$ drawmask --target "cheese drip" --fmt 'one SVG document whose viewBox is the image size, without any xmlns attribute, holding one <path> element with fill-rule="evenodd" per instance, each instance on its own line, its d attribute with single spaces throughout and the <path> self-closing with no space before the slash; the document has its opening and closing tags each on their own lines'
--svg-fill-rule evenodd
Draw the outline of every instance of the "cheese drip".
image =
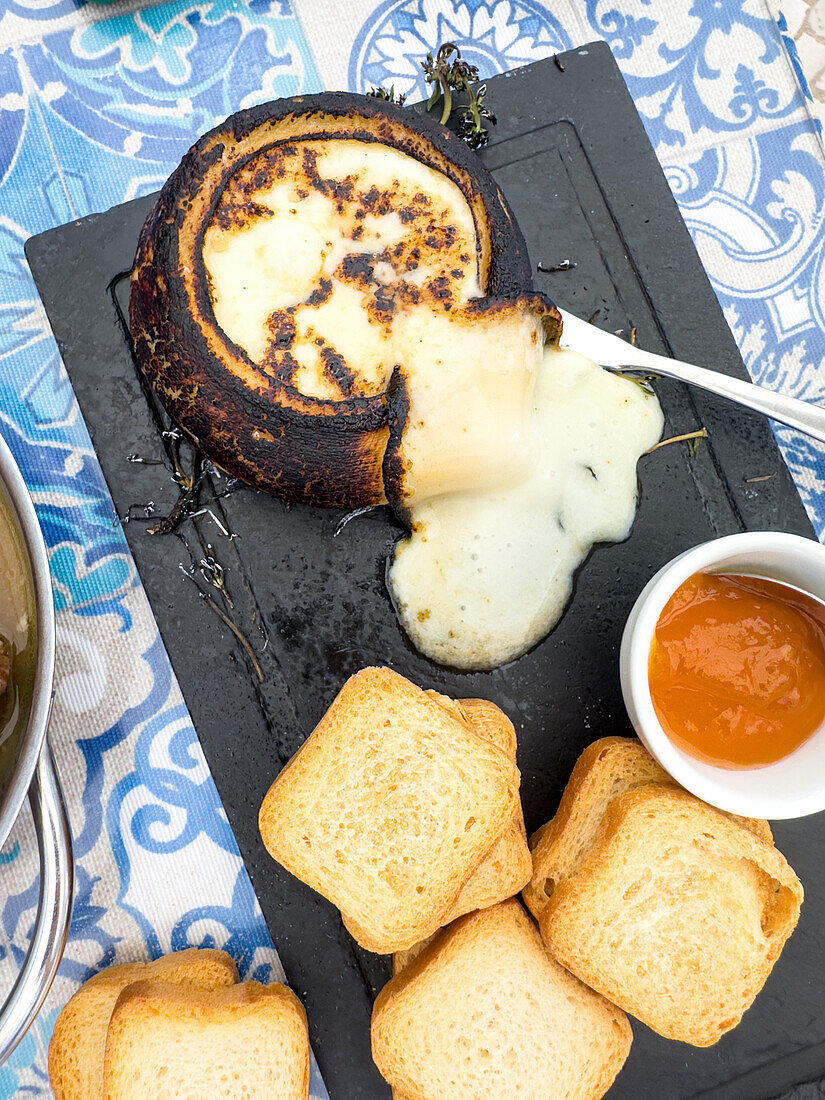
<svg viewBox="0 0 825 1100">
<path fill-rule="evenodd" d="M 531 443 L 533 395 L 543 354 L 544 322 L 552 307 L 539 295 L 507 300 L 478 299 L 448 313 L 436 313 L 425 307 L 411 308 L 396 319 L 391 337 L 397 363 L 393 387 L 400 382 L 405 406 L 402 431 L 394 430 L 383 467 L 387 497 L 404 507 L 446 493 L 509 484 L 526 476 L 536 459 Z M 399 403 L 391 396 L 391 408 Z"/>
<path fill-rule="evenodd" d="M 399 619 L 415 647 L 436 662 L 467 670 L 491 669 L 516 658 L 540 641 L 558 621 L 571 594 L 573 574 L 596 542 L 623 540 L 628 535 L 636 511 L 638 458 L 660 438 L 664 420 L 657 400 L 632 382 L 609 373 L 577 352 L 547 347 L 540 365 L 533 393 L 528 472 L 503 486 L 492 487 L 482 478 L 460 492 L 413 494 L 405 501 L 413 532 L 396 546 L 388 568 L 388 584 Z M 411 394 L 415 393 L 415 374 L 411 374 Z"/>
</svg>

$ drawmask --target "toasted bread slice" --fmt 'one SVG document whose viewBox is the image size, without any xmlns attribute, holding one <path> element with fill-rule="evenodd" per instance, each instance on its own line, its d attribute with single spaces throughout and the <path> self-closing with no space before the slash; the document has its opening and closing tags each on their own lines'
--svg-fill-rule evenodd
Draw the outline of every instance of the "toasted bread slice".
<svg viewBox="0 0 825 1100">
<path fill-rule="evenodd" d="M 405 951 L 393 953 L 393 976 L 400 974 L 409 964 L 415 960 L 440 932 L 419 942 Z"/>
<path fill-rule="evenodd" d="M 209 993 L 152 981 L 132 983 L 120 994 L 112 1014 L 107 1038 L 104 1069 L 104 1100 L 272 1100 L 307 1100 L 309 1077 L 309 1044 L 305 1010 L 295 995 L 283 985 L 246 982 Z"/>
<path fill-rule="evenodd" d="M 444 925 L 465 914 L 497 903 L 514 896 L 526 885 L 532 873 L 532 860 L 527 842 L 522 809 L 519 801 L 512 821 L 503 834 L 462 889 L 444 921 Z M 479 699 L 453 700 L 434 691 L 426 691 L 428 696 L 438 701 L 485 739 L 495 744 L 515 761 L 517 744 L 514 726 L 502 710 L 490 701 Z M 418 953 L 428 940 L 424 940 L 407 951 L 394 954 L 393 970 L 396 974 L 407 962 Z M 357 940 L 360 929 L 350 921 L 344 923 Z"/>
<path fill-rule="evenodd" d="M 515 895 L 526 885 L 532 873 L 532 860 L 527 842 L 522 809 L 518 800 L 512 821 L 461 891 L 443 922 L 447 924 L 465 914 L 497 903 Z M 517 745 L 514 726 L 504 712 L 491 701 L 480 699 L 455 700 L 428 689 L 424 694 L 438 702 L 469 728 L 498 747 L 515 762 Z M 394 954 L 393 969 L 396 974 L 400 968 L 395 960 L 414 957 L 428 941 L 429 937 L 406 951 Z M 352 936 L 360 942 L 365 933 L 354 921 L 346 917 L 343 922 Z"/>
<path fill-rule="evenodd" d="M 518 799 L 512 821 L 460 892 L 445 921 L 450 922 L 458 917 L 514 896 L 529 882 L 532 874 L 532 860 L 527 840 L 521 803 Z M 505 713 L 490 701 L 478 699 L 459 700 L 461 712 L 477 734 L 494 744 L 515 762 L 516 754 L 516 738 L 514 726 Z"/>
<path fill-rule="evenodd" d="M 472 698 L 457 700 L 456 702 L 463 716 L 477 734 L 494 744 L 511 759 L 515 760 L 517 751 L 517 740 L 514 725 L 504 711 L 489 700 Z"/>
<path fill-rule="evenodd" d="M 403 952 L 397 952 L 393 954 L 393 976 L 400 974 L 413 960 L 417 958 L 439 933 L 437 933 L 433 936 L 429 937 Z M 397 1089 L 393 1087 L 391 1090 L 392 1094 L 392 1100 L 409 1100 L 411 1099 Z"/>
<path fill-rule="evenodd" d="M 650 783 L 612 799 L 584 858 L 555 887 L 539 918 L 542 935 L 554 956 L 575 975 L 663 1036 L 699 1046 L 710 1046 L 737 1024 L 757 995 L 798 919 L 804 891 L 782 855 L 772 845 L 678 787 Z"/>
<path fill-rule="evenodd" d="M 133 982 L 150 979 L 185 987 L 212 990 L 233 985 L 239 980 L 234 962 L 224 951 L 192 948 L 166 956 L 149 963 L 124 964 L 101 971 L 88 980 L 70 999 L 57 1018 L 49 1046 L 48 1061 L 49 1078 L 56 1100 L 96 1100 L 102 1096 L 103 1066 L 107 1030 L 113 1009 L 122 990 Z"/>
<path fill-rule="evenodd" d="M 512 820 L 518 800 L 519 770 L 500 750 L 482 739 L 440 702 L 389 669 L 365 669 L 348 680 L 313 733 L 279 775 L 264 800 L 259 817 L 260 833 L 270 854 L 295 875 L 338 906 L 347 926 L 363 948 L 381 953 L 406 949 L 441 927 L 459 892 Z"/>
<path fill-rule="evenodd" d="M 553 819 L 535 833 L 530 840 L 533 862 L 532 878 L 523 893 L 524 901 L 537 920 L 550 897 L 554 886 L 572 873 L 588 850 L 611 801 L 625 792 L 652 783 L 674 787 L 678 786 L 636 738 L 607 737 L 597 741 L 584 750 L 576 764 Z M 766 842 L 773 843 L 770 825 L 764 820 L 739 818 L 729 815 Z"/>
<path fill-rule="evenodd" d="M 511 900 L 462 918 L 440 933 L 377 997 L 372 1019 L 372 1052 L 379 1070 L 400 1095 L 415 1100 L 599 1100 L 606 1092 L 627 1056 L 632 1039 L 626 1015 L 567 973 L 549 954 L 531 920 L 518 902 Z"/>
</svg>

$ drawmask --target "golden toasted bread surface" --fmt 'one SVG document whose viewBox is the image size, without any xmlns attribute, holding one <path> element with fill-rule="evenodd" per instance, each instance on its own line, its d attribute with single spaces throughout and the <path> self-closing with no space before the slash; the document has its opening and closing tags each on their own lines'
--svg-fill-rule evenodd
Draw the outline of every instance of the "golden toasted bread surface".
<svg viewBox="0 0 825 1100">
<path fill-rule="evenodd" d="M 595 742 L 584 750 L 574 768 L 554 817 L 530 838 L 533 863 L 532 878 L 523 893 L 524 901 L 537 920 L 557 884 L 573 873 L 590 847 L 611 801 L 627 791 L 653 783 L 670 786 L 678 786 L 636 738 L 608 737 Z M 731 817 L 771 844 L 773 837 L 768 822 L 762 820 Z"/>
<path fill-rule="evenodd" d="M 454 711 L 389 669 L 373 668 L 358 673 L 347 681 L 313 733 L 276 779 L 261 807 L 258 824 L 267 849 L 283 866 L 338 906 L 349 930 L 364 948 L 384 953 L 406 949 L 441 926 L 465 883 L 512 822 L 517 807 L 519 778 L 517 767 L 501 750 L 476 734 Z"/>
<path fill-rule="evenodd" d="M 103 1095 L 106 1100 L 267 1100 L 307 1100 L 309 1076 L 309 1045 L 305 1011 L 295 995 L 283 986 L 246 982 L 208 993 L 145 980 L 128 986 L 120 995 L 112 1013 L 106 1046 Z"/>
<path fill-rule="evenodd" d="M 631 1030 L 624 1014 L 566 972 L 546 949 L 532 921 L 517 901 L 513 900 L 461 918 L 437 936 L 382 991 L 375 1004 L 372 1023 L 372 1050 L 377 1066 L 399 1096 L 414 1100 L 565 1100 L 597 1100 L 605 1094 L 627 1056 L 631 1041 Z"/>
<path fill-rule="evenodd" d="M 527 841 L 522 808 L 519 799 L 510 824 L 459 893 L 446 919 L 447 923 L 465 914 L 510 898 L 519 892 L 529 881 L 532 874 L 532 860 Z M 504 712 L 492 702 L 480 699 L 458 700 L 460 711 L 478 735 L 495 745 L 515 762 L 516 754 L 516 736 L 513 724 Z"/>
<path fill-rule="evenodd" d="M 709 1046 L 737 1024 L 757 995 L 798 919 L 803 894 L 801 884 L 781 853 L 743 825 L 672 785 L 649 783 L 612 798 L 587 852 L 572 873 L 559 879 L 540 915 L 541 933 L 551 952 L 574 974 L 663 1036 L 699 1046 Z"/>
<path fill-rule="evenodd" d="M 234 962 L 224 951 L 192 948 L 160 958 L 152 962 L 120 965 L 101 971 L 85 982 L 64 1007 L 56 1021 L 49 1047 L 48 1062 L 49 1079 L 56 1100 L 98 1100 L 103 1094 L 103 1064 L 107 1030 L 113 1009 L 122 990 L 134 982 L 150 979 L 175 985 L 210 990 L 232 985 L 239 980 Z"/>
</svg>

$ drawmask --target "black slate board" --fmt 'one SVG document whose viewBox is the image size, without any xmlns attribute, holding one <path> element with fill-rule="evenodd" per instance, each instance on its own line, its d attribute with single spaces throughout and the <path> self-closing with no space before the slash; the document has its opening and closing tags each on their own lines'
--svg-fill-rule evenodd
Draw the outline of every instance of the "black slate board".
<svg viewBox="0 0 825 1100">
<path fill-rule="evenodd" d="M 313 727 L 346 676 L 367 664 L 386 663 L 417 682 L 457 696 L 485 696 L 501 704 L 517 724 L 525 817 L 531 831 L 550 817 L 580 749 L 601 735 L 631 733 L 618 688 L 617 653 L 623 624 L 637 593 L 658 567 L 681 550 L 709 538 L 745 529 L 789 530 L 811 537 L 811 527 L 766 422 L 674 384 L 660 383 L 668 435 L 706 425 L 711 436 L 694 457 L 677 444 L 641 462 L 642 499 L 633 532 L 624 544 L 597 549 L 579 574 L 571 607 L 554 633 L 530 654 L 493 674 L 459 674 L 438 668 L 410 650 L 398 628 L 382 583 L 382 562 L 398 530 L 382 511 L 354 519 L 335 536 L 341 513 L 285 505 L 243 488 L 210 505 L 238 538 L 228 542 L 207 516 L 186 527 L 193 550 L 211 543 L 226 570 L 236 619 L 251 641 L 265 678 L 258 684 L 248 657 L 177 569 L 187 552 L 174 537 L 150 537 L 138 521 L 126 525 L 126 535 L 288 978 L 307 1006 L 314 1047 L 333 1100 L 389 1097 L 369 1057 L 369 1016 L 373 997 L 389 974 L 389 961 L 362 952 L 349 939 L 332 907 L 283 872 L 265 855 L 256 832 L 257 807 L 275 773 Z M 534 266 L 575 259 L 570 272 L 536 275 L 536 284 L 562 305 L 613 330 L 636 326 L 640 345 L 747 377 L 743 365 L 609 49 L 601 42 L 490 80 L 488 99 L 500 120 L 484 157 L 508 196 L 527 238 Z M 164 467 L 130 463 L 126 456 L 164 457 L 163 418 L 141 389 L 115 309 L 126 305 L 127 281 L 113 278 L 131 265 L 138 230 L 152 202 L 148 197 L 41 235 L 29 241 L 26 252 L 119 513 L 151 498 L 165 514 L 177 495 Z M 808 896 L 800 925 L 756 1004 L 736 1031 L 704 1052 L 660 1039 L 637 1023 L 631 1057 L 610 1094 L 612 1100 L 761 1100 L 825 1074 L 825 866 L 825 816 L 776 826 L 777 841 L 803 880 Z"/>
</svg>

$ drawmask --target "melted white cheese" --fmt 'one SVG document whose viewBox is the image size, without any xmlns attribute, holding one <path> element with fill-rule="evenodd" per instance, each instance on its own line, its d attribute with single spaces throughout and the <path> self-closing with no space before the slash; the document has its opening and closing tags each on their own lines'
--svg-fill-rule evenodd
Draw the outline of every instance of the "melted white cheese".
<svg viewBox="0 0 825 1100">
<path fill-rule="evenodd" d="M 203 253 L 210 280 L 216 322 L 230 339 L 245 350 L 254 363 L 260 362 L 271 337 L 266 322 L 272 312 L 306 300 L 322 276 L 327 242 L 322 231 L 293 215 L 251 220 L 244 228 L 229 232 L 207 229 Z"/>
<path fill-rule="evenodd" d="M 394 321 L 392 342 L 409 405 L 402 437 L 403 476 L 394 493 L 404 505 L 482 485 L 489 488 L 522 480 L 536 462 L 535 450 L 531 447 L 533 394 L 543 355 L 544 336 L 540 314 L 520 299 L 488 309 L 463 308 L 437 314 L 425 306 L 405 311 Z"/>
<path fill-rule="evenodd" d="M 434 278 L 447 277 L 459 302 L 480 296 L 475 224 L 470 206 L 461 190 L 449 177 L 392 147 L 373 142 L 334 139 L 296 142 L 279 169 L 283 173 L 238 194 L 227 184 L 224 219 L 221 205 L 204 233 L 203 254 L 215 319 L 220 329 L 257 364 L 262 364 L 273 339 L 268 322 L 274 312 L 297 307 L 295 344 L 291 351 L 301 366 L 291 382 L 305 395 L 335 400 L 348 396 L 328 378 L 317 337 L 341 355 L 354 376 L 351 393 L 368 395 L 382 393 L 395 360 L 387 327 L 365 309 L 374 288 L 407 284 L 421 288 Z M 370 284 L 360 288 L 340 282 L 335 273 L 343 259 L 351 254 L 377 257 Z M 315 188 L 319 181 L 347 181 L 351 188 L 347 198 Z M 451 247 L 443 247 L 438 236 L 427 246 L 428 225 L 455 233 Z M 387 196 L 393 207 L 383 213 L 363 204 L 371 193 Z M 307 176 L 302 154 L 305 150 L 313 155 L 318 175 Z M 332 283 L 322 300 L 313 304 L 312 296 L 324 279 Z M 386 252 L 394 262 L 381 259 Z"/>
<path fill-rule="evenodd" d="M 629 381 L 608 373 L 577 352 L 546 349 L 533 396 L 533 471 L 510 486 L 415 499 L 411 507 L 413 533 L 397 545 L 388 570 L 388 583 L 399 618 L 415 647 L 433 660 L 462 669 L 494 668 L 523 654 L 547 634 L 562 614 L 571 592 L 573 574 L 595 542 L 621 540 L 628 535 L 634 517 L 637 492 L 636 460 L 660 438 L 664 420 L 657 400 Z"/>
</svg>

